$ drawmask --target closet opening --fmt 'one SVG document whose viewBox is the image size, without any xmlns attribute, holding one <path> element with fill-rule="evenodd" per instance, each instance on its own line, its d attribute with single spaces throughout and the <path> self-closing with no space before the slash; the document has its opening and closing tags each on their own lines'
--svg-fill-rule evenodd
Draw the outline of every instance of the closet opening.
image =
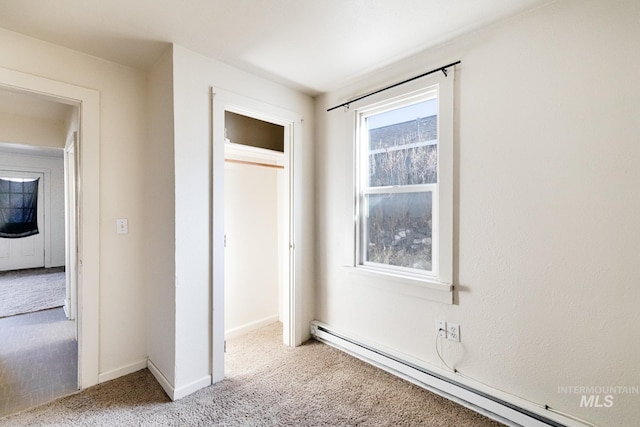
<svg viewBox="0 0 640 427">
<path fill-rule="evenodd" d="M 225 111 L 224 215 L 225 219 L 225 320 L 225 340 L 237 338 L 257 329 L 270 325 L 281 332 L 289 329 L 288 307 L 289 271 L 289 199 L 287 148 L 284 126 L 261 120 L 231 111 Z M 284 333 L 282 341 L 289 345 L 287 337 Z"/>
</svg>

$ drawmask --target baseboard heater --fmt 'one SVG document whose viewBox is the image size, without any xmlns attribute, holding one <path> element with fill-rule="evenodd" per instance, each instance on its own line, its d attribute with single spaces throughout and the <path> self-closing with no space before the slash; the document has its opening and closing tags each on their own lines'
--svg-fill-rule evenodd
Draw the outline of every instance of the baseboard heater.
<svg viewBox="0 0 640 427">
<path fill-rule="evenodd" d="M 579 427 L 585 425 L 567 417 L 554 413 L 549 413 L 542 408 L 525 401 L 519 404 L 508 401 L 506 396 L 498 396 L 507 393 L 483 391 L 472 385 L 427 368 L 392 354 L 373 345 L 349 337 L 318 321 L 312 321 L 311 326 L 311 335 L 317 340 L 346 352 L 364 361 L 462 405 L 497 421 L 510 426 L 543 427 Z M 511 400 L 518 400 L 514 396 Z M 540 412 L 535 411 L 540 408 Z"/>
</svg>

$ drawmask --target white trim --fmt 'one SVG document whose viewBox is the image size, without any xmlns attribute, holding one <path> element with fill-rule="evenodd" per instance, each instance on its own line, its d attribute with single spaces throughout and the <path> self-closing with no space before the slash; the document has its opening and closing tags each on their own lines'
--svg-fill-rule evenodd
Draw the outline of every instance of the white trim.
<svg viewBox="0 0 640 427">
<path fill-rule="evenodd" d="M 375 194 L 392 194 L 415 193 L 426 192 L 437 193 L 437 184 L 429 183 L 431 184 L 396 185 L 386 186 L 371 187 L 363 188 L 362 191 L 364 195 Z"/>
<path fill-rule="evenodd" d="M 65 225 L 65 277 L 66 287 L 65 310 L 68 319 L 76 321 L 78 287 L 77 286 L 77 275 L 78 271 L 77 262 L 77 231 L 78 227 L 77 218 L 77 201 L 76 184 L 77 180 L 76 167 L 75 149 L 77 138 L 77 131 L 73 131 L 72 137 L 65 144 L 63 161 L 64 173 L 64 183 L 65 189 L 64 193 Z M 76 340 L 78 337 L 78 330 L 76 324 Z"/>
<path fill-rule="evenodd" d="M 451 67 L 448 76 L 436 74 L 428 78 L 406 84 L 372 96 L 366 103 L 359 101 L 354 113 L 355 138 L 354 149 L 355 169 L 354 206 L 354 230 L 353 259 L 355 268 L 370 265 L 366 260 L 364 242 L 366 222 L 366 195 L 370 194 L 424 191 L 433 187 L 433 184 L 423 185 L 380 187 L 369 187 L 367 174 L 369 157 L 368 142 L 368 133 L 363 134 L 365 127 L 364 123 L 367 117 L 395 109 L 411 103 L 438 99 L 438 178 L 437 189 L 433 191 L 432 206 L 432 249 L 431 271 L 423 274 L 431 278 L 430 282 L 441 284 L 453 284 L 453 181 L 454 109 L 455 67 Z M 402 274 L 399 269 L 389 265 L 389 272 L 391 276 Z M 407 269 L 407 279 L 412 280 L 414 275 L 421 272 L 417 270 Z"/>
<path fill-rule="evenodd" d="M 431 277 L 425 276 L 421 277 L 417 276 L 411 276 L 403 273 L 395 274 L 388 269 L 382 270 L 375 269 L 374 267 L 358 265 L 360 266 L 345 266 L 345 269 L 352 274 L 368 276 L 367 286 L 374 287 L 382 290 L 412 297 L 424 299 L 450 305 L 453 304 L 453 285 L 445 283 L 439 282 Z"/>
<path fill-rule="evenodd" d="M 155 364 L 151 360 L 147 360 L 147 367 L 163 389 L 169 398 L 173 401 L 180 399 L 212 384 L 212 376 L 208 375 L 183 386 L 178 388 L 174 387 Z"/>
<path fill-rule="evenodd" d="M 147 367 L 151 373 L 155 378 L 163 389 L 167 395 L 171 400 L 174 400 L 175 390 L 173 386 L 156 365 L 149 359 L 147 362 Z"/>
<path fill-rule="evenodd" d="M 99 374 L 98 382 L 103 383 L 120 377 L 126 375 L 142 370 L 148 366 L 148 359 L 146 358 L 144 359 L 124 366 L 116 369 Z"/>
<path fill-rule="evenodd" d="M 541 406 L 485 385 L 473 380 L 445 370 L 367 340 L 337 329 L 318 321 L 313 321 L 310 326 L 312 336 L 319 341 L 341 350 L 361 360 L 406 380 L 493 419 L 511 426 L 543 427 L 550 426 L 583 427 L 589 425 L 547 410 Z"/>
<path fill-rule="evenodd" d="M 99 335 L 100 233 L 100 97 L 99 91 L 0 67 L 0 87 L 5 87 L 69 105 L 79 106 L 80 112 L 80 142 L 78 146 L 81 166 L 78 172 L 80 184 L 86 191 L 82 191 L 78 199 L 80 214 L 77 219 L 79 228 L 78 239 L 78 347 L 78 375 L 80 388 L 86 388 L 98 383 L 99 371 Z"/>
<path fill-rule="evenodd" d="M 173 395 L 172 400 L 177 400 L 187 396 L 203 388 L 210 386 L 212 383 L 212 375 L 208 375 L 201 378 L 183 386 L 175 389 Z"/>
<path fill-rule="evenodd" d="M 229 159 L 246 160 L 253 160 L 276 165 L 284 165 L 285 153 L 266 149 L 226 141 L 225 144 L 225 158 Z"/>
<path fill-rule="evenodd" d="M 406 144 L 403 144 L 386 148 L 372 150 L 368 150 L 369 156 L 376 154 L 378 154 L 409 149 L 414 148 L 437 145 L 438 143 L 438 139 L 431 139 L 433 140 L 428 140 Z"/>
<path fill-rule="evenodd" d="M 38 146 L 8 142 L 0 142 L 0 151 L 10 153 L 26 156 L 42 157 L 51 158 L 51 157 L 58 158 L 63 158 L 63 148 Z"/>
<path fill-rule="evenodd" d="M 225 332 L 225 339 L 227 340 L 239 337 L 264 326 L 269 325 L 278 321 L 280 315 L 276 314 L 246 324 L 229 330 Z"/>
<path fill-rule="evenodd" d="M 445 283 L 453 283 L 453 198 L 454 146 L 455 142 L 454 131 L 454 101 L 455 79 L 455 67 L 450 67 L 448 77 L 438 74 L 438 112 L 439 116 L 438 123 L 439 154 L 438 167 L 438 212 L 437 216 L 438 224 L 434 239 L 437 243 L 438 251 L 433 260 L 437 265 L 438 281 Z"/>
<path fill-rule="evenodd" d="M 69 298 L 65 298 L 64 302 L 63 309 L 68 320 L 75 320 L 71 318 L 71 316 L 70 302 Z"/>
<path fill-rule="evenodd" d="M 211 274 L 212 280 L 211 370 L 214 383 L 224 379 L 224 229 L 224 164 L 226 139 L 224 133 L 224 112 L 229 111 L 285 127 L 285 179 L 289 192 L 289 268 L 289 285 L 284 298 L 289 302 L 286 319 L 283 319 L 283 340 L 289 345 L 296 346 L 301 344 L 303 332 L 308 327 L 302 324 L 301 264 L 302 254 L 301 234 L 302 220 L 302 152 L 299 148 L 302 142 L 302 117 L 297 113 L 219 88 L 211 88 L 211 96 L 212 172 L 211 198 L 212 202 L 211 234 L 212 250 Z"/>
</svg>

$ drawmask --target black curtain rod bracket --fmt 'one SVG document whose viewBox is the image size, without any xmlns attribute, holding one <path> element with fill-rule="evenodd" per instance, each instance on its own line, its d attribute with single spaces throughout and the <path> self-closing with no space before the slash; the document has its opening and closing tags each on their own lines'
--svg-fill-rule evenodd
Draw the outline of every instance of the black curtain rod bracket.
<svg viewBox="0 0 640 427">
<path fill-rule="evenodd" d="M 337 109 L 341 107 L 345 107 L 345 111 L 348 111 L 351 103 L 355 102 L 368 97 L 379 93 L 396 87 L 426 76 L 437 72 L 442 71 L 446 78 L 448 77 L 447 68 L 457 65 L 461 63 L 461 61 L 457 61 L 446 65 L 432 70 L 405 80 L 388 86 L 370 93 L 366 94 L 350 100 L 339 105 L 333 107 L 326 110 L 328 112 Z"/>
</svg>

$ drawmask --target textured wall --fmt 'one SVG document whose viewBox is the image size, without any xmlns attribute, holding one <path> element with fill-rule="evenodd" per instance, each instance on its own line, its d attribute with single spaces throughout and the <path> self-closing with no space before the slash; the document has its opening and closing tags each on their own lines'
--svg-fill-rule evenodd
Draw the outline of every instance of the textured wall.
<svg viewBox="0 0 640 427">
<path fill-rule="evenodd" d="M 536 403 L 552 407 L 605 426 L 634 426 L 640 418 L 640 395 L 615 395 L 613 408 L 580 408 L 580 394 L 562 392 L 561 386 L 574 385 L 598 386 L 640 385 L 640 347 L 639 286 L 640 225 L 639 169 L 640 101 L 640 55 L 636 45 L 640 35 L 640 5 L 633 1 L 591 1 L 560 1 L 412 57 L 317 99 L 318 147 L 316 151 L 318 220 L 318 319 L 434 365 L 441 366 L 434 348 L 434 321 L 439 319 L 460 324 L 462 343 L 444 342 L 443 353 L 448 363 L 475 380 Z M 455 306 L 403 296 L 345 269 L 353 262 L 353 194 L 349 184 L 353 179 L 353 114 L 325 109 L 358 93 L 363 93 L 460 59 L 456 78 L 454 245 Z"/>
</svg>

